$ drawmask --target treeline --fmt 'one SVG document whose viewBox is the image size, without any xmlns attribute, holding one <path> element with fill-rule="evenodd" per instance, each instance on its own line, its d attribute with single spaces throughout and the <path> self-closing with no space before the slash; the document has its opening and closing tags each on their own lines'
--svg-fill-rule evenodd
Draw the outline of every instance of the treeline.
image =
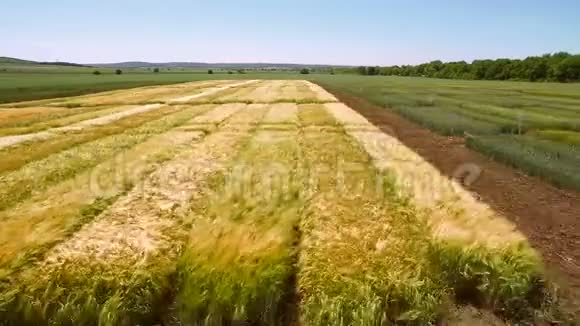
<svg viewBox="0 0 580 326">
<path fill-rule="evenodd" d="M 381 67 L 357 67 L 355 72 L 364 75 L 420 76 L 425 77 L 451 79 L 484 80 L 516 80 L 539 81 L 557 81 L 561 82 L 580 81 L 580 55 L 574 55 L 564 52 L 553 53 L 540 56 L 532 56 L 523 60 L 515 59 L 478 60 L 468 63 L 464 61 L 444 63 L 438 60 L 423 64 L 413 66 L 413 65 Z"/>
</svg>

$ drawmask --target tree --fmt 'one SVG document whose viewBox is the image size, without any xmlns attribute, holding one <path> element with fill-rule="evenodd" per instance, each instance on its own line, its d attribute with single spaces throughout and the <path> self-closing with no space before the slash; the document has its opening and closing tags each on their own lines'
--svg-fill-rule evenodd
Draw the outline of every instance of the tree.
<svg viewBox="0 0 580 326">
<path fill-rule="evenodd" d="M 520 77 L 523 79 L 527 79 L 530 81 L 545 80 L 548 76 L 549 69 L 548 62 L 547 58 L 543 57 L 529 57 L 522 61 L 524 75 Z"/>
<path fill-rule="evenodd" d="M 580 54 L 575 56 L 571 56 L 563 60 L 559 64 L 556 69 L 556 76 L 559 81 L 575 81 L 580 80 Z"/>
<path fill-rule="evenodd" d="M 155 73 L 159 73 L 159 68 L 154 68 L 153 72 Z"/>
<path fill-rule="evenodd" d="M 369 75 L 378 75 L 380 72 L 380 68 L 378 67 L 367 67 L 366 70 L 366 74 Z"/>
<path fill-rule="evenodd" d="M 208 72 L 208 74 L 213 74 L 214 73 L 212 69 L 209 69 Z"/>
<path fill-rule="evenodd" d="M 361 66 L 357 68 L 357 72 L 362 75 L 367 75 L 367 68 L 365 66 Z"/>
<path fill-rule="evenodd" d="M 444 63 L 438 60 L 413 66 L 369 67 L 362 66 L 348 69 L 353 73 L 364 75 L 377 75 L 416 76 L 451 79 L 482 80 L 496 80 L 561 81 L 580 81 L 580 55 L 572 55 L 566 52 L 558 52 L 553 54 L 545 54 L 541 56 L 530 56 L 523 60 L 515 59 L 475 60 L 470 64 L 464 61 Z"/>
<path fill-rule="evenodd" d="M 118 69 L 115 71 L 116 76 L 117 75 L 121 75 L 123 73 L 122 70 Z"/>
<path fill-rule="evenodd" d="M 300 74 L 309 74 L 310 72 L 311 71 L 307 68 L 303 68 L 300 70 Z"/>
<path fill-rule="evenodd" d="M 92 73 L 95 75 L 101 75 L 101 72 L 97 70 L 96 70 Z"/>
</svg>

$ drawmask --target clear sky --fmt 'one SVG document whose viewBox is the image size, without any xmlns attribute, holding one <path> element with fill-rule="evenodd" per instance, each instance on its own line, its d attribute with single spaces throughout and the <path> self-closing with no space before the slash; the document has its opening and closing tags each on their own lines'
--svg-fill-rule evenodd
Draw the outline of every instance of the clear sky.
<svg viewBox="0 0 580 326">
<path fill-rule="evenodd" d="M 161 0 L 2 0 L 0 4 L 0 55 L 46 61 L 56 60 L 83 63 L 130 61 L 272 62 L 283 63 L 316 63 L 362 65 L 414 64 L 439 59 L 445 61 L 503 57 L 518 58 L 563 50 L 580 54 L 580 0 L 572 0 L 353 0 L 209 0 L 205 1 Z"/>
</svg>

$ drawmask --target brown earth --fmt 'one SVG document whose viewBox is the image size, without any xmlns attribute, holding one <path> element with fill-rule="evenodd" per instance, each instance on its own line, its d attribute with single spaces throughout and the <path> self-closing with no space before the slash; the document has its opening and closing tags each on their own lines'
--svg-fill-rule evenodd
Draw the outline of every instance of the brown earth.
<svg viewBox="0 0 580 326">
<path fill-rule="evenodd" d="M 395 136 L 407 146 L 414 150 L 450 178 L 457 174 L 458 169 L 466 164 L 479 167 L 480 173 L 475 180 L 465 185 L 474 195 L 513 222 L 517 227 L 529 240 L 533 247 L 542 254 L 549 273 L 561 285 L 565 305 L 580 315 L 580 193 L 576 191 L 560 189 L 539 178 L 526 175 L 522 172 L 497 162 L 477 152 L 466 147 L 464 138 L 442 136 L 405 119 L 392 111 L 372 104 L 365 100 L 345 93 L 333 92 L 339 99 L 362 115 L 385 132 Z"/>
</svg>

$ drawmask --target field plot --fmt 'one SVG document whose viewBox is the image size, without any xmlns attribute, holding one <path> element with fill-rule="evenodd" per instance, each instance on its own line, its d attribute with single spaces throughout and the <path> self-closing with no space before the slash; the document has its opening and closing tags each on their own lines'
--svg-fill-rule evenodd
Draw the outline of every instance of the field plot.
<svg viewBox="0 0 580 326">
<path fill-rule="evenodd" d="M 433 324 L 443 320 L 456 305 L 473 305 L 511 321 L 556 320 L 558 310 L 540 258 L 514 226 L 391 136 L 385 134 L 319 86 L 305 81 L 222 81 L 147 88 L 51 101 L 33 102 L 8 110 L 11 121 L 0 128 L 9 128 L 29 120 L 31 125 L 65 118 L 63 103 L 81 104 L 75 110 L 107 106 L 101 114 L 16 136 L 47 135 L 5 145 L 0 158 L 0 325 L 221 325 L 236 322 L 273 325 L 338 325 Z M 33 116 L 41 106 L 57 109 Z"/>
<path fill-rule="evenodd" d="M 326 77 L 320 76 L 312 79 L 336 92 L 355 95 L 364 98 L 374 104 L 391 110 L 442 135 L 455 136 L 466 136 L 468 146 L 493 158 L 522 170 L 530 175 L 542 177 L 558 186 L 573 189 L 580 189 L 579 178 L 569 178 L 578 168 L 580 160 L 571 158 L 580 154 L 580 89 L 577 84 L 535 83 L 496 81 L 472 81 L 385 77 L 369 78 L 357 76 Z M 573 154 L 561 156 L 562 151 Z"/>
<path fill-rule="evenodd" d="M 273 80 L 271 81 L 263 81 L 256 87 L 251 86 L 242 88 L 232 89 L 225 93 L 217 94 L 211 97 L 205 97 L 192 101 L 192 103 L 226 103 L 233 102 L 256 103 L 315 103 L 336 102 L 336 100 L 332 95 L 320 96 L 316 91 L 315 86 L 308 82 L 302 82 L 279 80 Z"/>
</svg>

